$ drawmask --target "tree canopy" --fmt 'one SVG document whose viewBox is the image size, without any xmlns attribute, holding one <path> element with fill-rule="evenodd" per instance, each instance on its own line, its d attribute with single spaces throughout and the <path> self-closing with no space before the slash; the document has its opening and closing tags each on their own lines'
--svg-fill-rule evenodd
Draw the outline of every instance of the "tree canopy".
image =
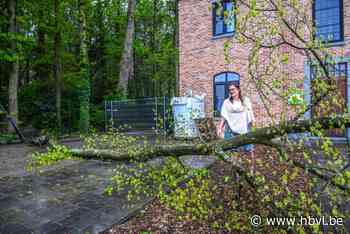
<svg viewBox="0 0 350 234">
<path fill-rule="evenodd" d="M 22 122 L 24 126 L 30 124 L 39 129 L 51 129 L 62 133 L 86 128 L 88 121 L 94 128 L 102 128 L 104 124 L 103 109 L 103 101 L 156 96 L 174 96 L 176 89 L 177 43 L 174 34 L 176 30 L 176 1 L 151 1 L 145 0 L 137 1 L 134 16 L 135 34 L 131 36 L 133 40 L 131 45 L 133 49 L 132 58 L 134 59 L 132 79 L 128 80 L 126 93 L 123 93 L 119 83 L 120 68 L 126 37 L 128 1 L 124 0 L 73 1 L 69 0 L 35 1 L 2 1 L 0 7 L 2 12 L 0 22 L 1 30 L 0 77 L 0 101 L 11 114 Z M 86 106 L 90 118 L 87 117 L 82 106 Z"/>
</svg>

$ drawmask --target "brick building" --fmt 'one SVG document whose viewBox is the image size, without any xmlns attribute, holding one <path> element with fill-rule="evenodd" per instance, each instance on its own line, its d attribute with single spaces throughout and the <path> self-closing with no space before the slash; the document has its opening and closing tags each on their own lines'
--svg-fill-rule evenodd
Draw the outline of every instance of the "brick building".
<svg viewBox="0 0 350 234">
<path fill-rule="evenodd" d="M 179 35 L 180 47 L 180 78 L 179 83 L 181 96 L 185 94 L 188 89 L 192 89 L 194 94 L 206 93 L 205 105 L 207 116 L 217 117 L 223 100 L 228 95 L 226 85 L 229 80 L 239 82 L 243 93 L 251 98 L 258 127 L 272 123 L 254 85 L 249 81 L 247 72 L 249 49 L 238 42 L 235 37 L 235 25 L 224 20 L 223 12 L 215 10 L 215 1 L 205 0 L 179 0 L 179 19 L 180 31 Z M 334 74 L 338 76 L 341 83 L 339 87 L 348 108 L 349 106 L 349 76 L 348 64 L 350 56 L 350 0 L 315 0 L 314 5 L 310 4 L 310 13 L 315 21 L 317 30 L 316 36 L 333 39 L 327 44 L 335 53 L 336 68 Z M 288 48 L 289 60 L 288 64 L 284 69 L 293 82 L 299 81 L 300 87 L 304 93 L 304 98 L 307 103 L 311 101 L 310 82 L 313 69 L 305 56 Z M 286 104 L 276 99 L 272 109 L 274 116 L 278 117 L 283 113 L 291 117 L 293 113 Z M 230 62 L 225 61 L 224 45 L 226 41 L 231 41 L 230 56 Z M 235 7 L 235 3 L 231 1 L 224 1 L 223 6 L 226 15 Z M 341 134 L 332 134 L 339 139 L 346 139 L 348 134 L 344 132 Z M 310 110 L 305 114 L 305 118 L 309 118 L 312 114 Z"/>
</svg>

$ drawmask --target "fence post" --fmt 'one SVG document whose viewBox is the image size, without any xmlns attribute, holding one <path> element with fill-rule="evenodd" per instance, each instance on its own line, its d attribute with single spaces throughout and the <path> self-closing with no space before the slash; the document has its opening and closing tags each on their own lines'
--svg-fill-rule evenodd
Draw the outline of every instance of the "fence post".
<svg viewBox="0 0 350 234">
<path fill-rule="evenodd" d="M 112 126 L 110 127 L 114 128 L 114 114 L 113 105 L 113 101 L 110 101 L 110 105 L 111 119 L 110 121 Z"/>
<path fill-rule="evenodd" d="M 105 116 L 105 132 L 107 132 L 107 123 L 108 125 L 107 120 L 107 101 L 104 101 Z"/>
<path fill-rule="evenodd" d="M 163 127 L 164 135 L 166 135 L 166 98 L 167 97 L 163 96 Z"/>
<path fill-rule="evenodd" d="M 156 109 L 155 114 L 155 128 L 156 132 L 158 130 L 157 126 L 158 128 L 157 122 L 158 110 L 157 101 L 157 97 L 154 97 L 155 101 L 155 105 Z"/>
</svg>

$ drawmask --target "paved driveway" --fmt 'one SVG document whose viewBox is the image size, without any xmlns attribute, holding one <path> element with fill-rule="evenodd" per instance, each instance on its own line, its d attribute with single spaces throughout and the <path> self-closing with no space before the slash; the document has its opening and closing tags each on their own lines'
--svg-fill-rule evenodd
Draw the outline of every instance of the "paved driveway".
<svg viewBox="0 0 350 234">
<path fill-rule="evenodd" d="M 25 145 L 0 145 L 0 233 L 8 234 L 33 233 L 98 233 L 105 230 L 126 217 L 152 199 L 145 197 L 140 200 L 131 207 L 126 198 L 127 192 L 107 197 L 103 192 L 116 168 L 117 162 L 111 162 L 95 160 L 65 160 L 36 172 L 29 172 L 25 169 L 31 157 L 31 153 L 42 149 Z M 216 159 L 199 156 L 184 156 L 180 158 L 187 165 L 195 168 L 202 167 L 209 167 Z M 76 142 L 64 143 L 70 147 L 80 147 L 82 143 Z M 149 162 L 155 165 L 163 160 L 155 159 Z"/>
<path fill-rule="evenodd" d="M 91 160 L 69 160 L 63 161 L 40 172 L 32 173 L 26 171 L 25 168 L 29 160 L 31 152 L 38 150 L 38 148 L 31 147 L 24 145 L 11 145 L 9 146 L 0 146 L 0 233 L 81 233 L 97 233 L 108 228 L 123 218 L 138 207 L 143 205 L 148 199 L 147 197 L 132 208 L 126 207 L 126 194 L 114 195 L 110 197 L 103 194 L 104 189 L 108 183 L 116 164 L 115 162 L 107 162 Z"/>
</svg>

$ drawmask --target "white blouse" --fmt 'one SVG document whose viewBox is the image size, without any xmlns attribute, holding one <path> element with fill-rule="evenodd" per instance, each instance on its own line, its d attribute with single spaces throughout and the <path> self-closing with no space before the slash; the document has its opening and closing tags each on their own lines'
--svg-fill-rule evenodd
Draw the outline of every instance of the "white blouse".
<svg viewBox="0 0 350 234">
<path fill-rule="evenodd" d="M 236 133 L 243 134 L 248 132 L 249 131 L 248 126 L 251 122 L 255 121 L 254 112 L 253 114 L 252 105 L 250 100 L 247 96 L 243 98 L 244 105 L 242 105 L 242 103 L 243 102 L 234 100 L 232 103 L 229 98 L 225 99 L 221 109 L 221 115 L 227 122 L 232 131 Z"/>
</svg>

